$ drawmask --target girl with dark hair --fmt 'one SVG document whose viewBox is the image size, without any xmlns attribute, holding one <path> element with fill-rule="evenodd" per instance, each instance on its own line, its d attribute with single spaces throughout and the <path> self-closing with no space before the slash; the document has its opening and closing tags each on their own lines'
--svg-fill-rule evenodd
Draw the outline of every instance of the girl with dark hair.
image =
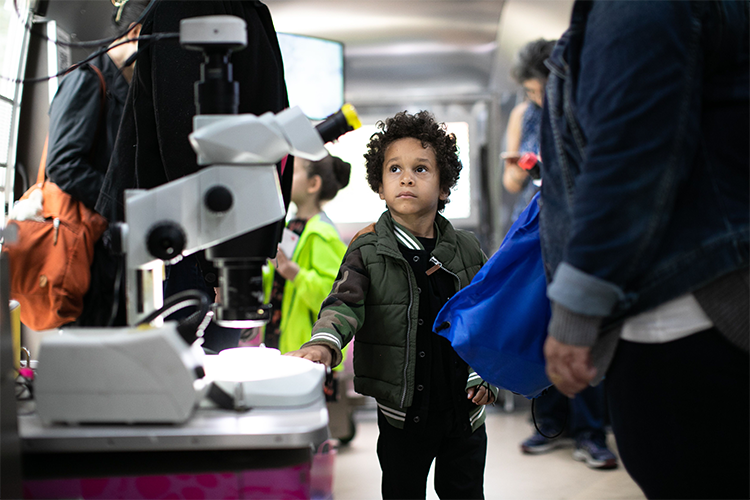
<svg viewBox="0 0 750 500">
<path fill-rule="evenodd" d="M 336 157 L 330 155 L 319 161 L 313 162 L 295 157 L 291 199 L 297 209 L 296 215 L 288 223 L 285 231 L 299 238 L 293 249 L 282 244 L 272 264 L 275 270 L 270 270 L 265 281 L 271 286 L 270 301 L 273 306 L 273 312 L 271 320 L 265 329 L 264 342 L 267 347 L 277 348 L 283 353 L 297 349 L 310 339 L 312 327 L 323 301 L 330 292 L 346 248 L 332 222 L 322 209 L 325 202 L 332 200 L 340 190 L 348 185 L 352 165 Z"/>
</svg>

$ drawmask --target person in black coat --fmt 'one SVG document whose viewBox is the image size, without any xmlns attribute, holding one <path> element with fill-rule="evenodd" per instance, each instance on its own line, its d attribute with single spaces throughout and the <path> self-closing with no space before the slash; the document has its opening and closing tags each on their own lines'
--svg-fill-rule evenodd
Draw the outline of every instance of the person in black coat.
<svg viewBox="0 0 750 500">
<path fill-rule="evenodd" d="M 199 169 L 196 155 L 189 143 L 188 136 L 193 130 L 192 119 L 195 114 L 194 83 L 200 80 L 200 67 L 203 57 L 202 52 L 183 49 L 176 38 L 156 42 L 145 47 L 138 54 L 132 87 L 128 95 L 120 131 L 113 154 L 96 207 L 97 212 L 110 219 L 123 220 L 123 192 L 130 188 L 150 189 L 195 172 Z M 171 1 L 158 0 L 143 22 L 142 35 L 178 32 L 181 19 L 211 15 L 234 15 L 247 22 L 247 48 L 232 53 L 233 77 L 240 84 L 239 112 L 260 115 L 266 112 L 278 112 L 288 107 L 281 52 L 268 8 L 259 1 L 237 0 Z M 212 299 L 218 283 L 216 271 L 200 252 L 168 267 L 164 291 L 166 298 L 186 289 L 197 289 L 207 292 Z M 215 350 L 237 345 L 239 329 L 211 335 L 215 325 L 211 324 L 206 334 L 204 347 Z M 279 174 L 287 206 L 291 187 L 292 168 L 282 170 L 279 165 Z M 212 343 L 212 337 L 220 341 Z"/>
<path fill-rule="evenodd" d="M 144 47 L 138 54 L 132 87 L 128 95 L 120 131 L 96 208 L 99 213 L 108 218 L 123 219 L 123 190 L 132 188 L 147 189 L 152 188 L 198 171 L 197 158 L 188 141 L 188 136 L 192 131 L 192 119 L 196 112 L 194 102 L 194 83 L 200 79 L 201 52 L 183 49 L 176 38 L 157 42 Z M 209 15 L 233 15 L 244 19 L 247 24 L 248 43 L 246 48 L 233 53 L 231 60 L 234 72 L 234 80 L 240 83 L 240 113 L 262 114 L 269 111 L 276 113 L 289 106 L 280 50 L 269 11 L 260 1 L 224 0 L 182 1 L 158 0 L 143 22 L 142 35 L 178 32 L 181 19 Z"/>
<path fill-rule="evenodd" d="M 129 0 L 113 24 L 112 30 L 118 34 L 130 28 L 129 32 L 111 44 L 109 50 L 64 76 L 49 109 L 50 122 L 45 172 L 48 178 L 62 190 L 92 210 L 97 201 L 114 147 L 133 71 L 132 64 L 128 64 L 128 59 L 136 50 L 141 26 L 135 23 L 143 12 L 148 0 Z M 75 323 L 81 326 L 104 326 L 109 322 L 114 285 L 115 264 L 99 240 L 95 245 L 90 289 L 84 299 L 84 310 Z"/>
</svg>

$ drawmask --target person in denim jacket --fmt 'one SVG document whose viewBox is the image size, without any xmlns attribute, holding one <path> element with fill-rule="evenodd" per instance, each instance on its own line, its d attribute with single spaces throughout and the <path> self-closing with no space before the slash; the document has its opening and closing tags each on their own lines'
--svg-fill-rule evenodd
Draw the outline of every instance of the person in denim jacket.
<svg viewBox="0 0 750 500">
<path fill-rule="evenodd" d="M 653 2 L 575 2 L 570 27 L 553 50 L 542 120 L 541 152 L 543 157 L 540 232 L 553 312 L 545 349 L 548 377 L 569 398 L 604 377 L 614 431 L 623 465 L 649 498 L 748 498 L 750 491 L 748 327 L 749 195 L 750 80 L 747 1 Z M 707 404 L 698 397 L 721 401 L 721 406 Z"/>
</svg>

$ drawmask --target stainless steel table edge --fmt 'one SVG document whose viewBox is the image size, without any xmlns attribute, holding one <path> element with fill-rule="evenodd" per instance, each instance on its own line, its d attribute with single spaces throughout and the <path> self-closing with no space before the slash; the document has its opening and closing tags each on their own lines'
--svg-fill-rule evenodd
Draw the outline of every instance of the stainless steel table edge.
<svg viewBox="0 0 750 500">
<path fill-rule="evenodd" d="M 323 400 L 304 407 L 285 407 L 252 409 L 246 412 L 199 408 L 186 423 L 173 425 L 69 425 L 61 424 L 45 425 L 36 414 L 20 415 L 18 421 L 22 453 L 114 452 L 133 451 L 186 451 L 228 449 L 281 449 L 318 448 L 328 437 L 328 414 Z"/>
</svg>

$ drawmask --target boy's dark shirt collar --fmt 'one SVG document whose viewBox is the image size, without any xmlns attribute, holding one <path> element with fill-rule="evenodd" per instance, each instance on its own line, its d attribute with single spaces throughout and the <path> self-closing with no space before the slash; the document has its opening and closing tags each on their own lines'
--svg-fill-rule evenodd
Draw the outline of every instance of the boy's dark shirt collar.
<svg viewBox="0 0 750 500">
<path fill-rule="evenodd" d="M 413 271 L 417 282 L 418 304 L 417 349 L 418 353 L 415 371 L 415 381 L 417 388 L 412 406 L 407 410 L 406 426 L 415 430 L 423 428 L 431 414 L 454 415 L 463 414 L 463 408 L 468 405 L 464 390 L 468 374 L 466 364 L 460 359 L 446 339 L 439 336 L 432 331 L 432 324 L 437 313 L 454 292 L 453 277 L 447 273 L 427 274 L 428 269 L 433 266 L 429 260 L 438 243 L 439 237 L 438 223 L 435 224 L 435 237 L 431 238 L 416 237 L 404 227 L 393 221 L 399 251 Z M 470 427 L 464 422 L 463 426 L 459 425 L 455 432 L 463 433 L 470 432 Z"/>
<path fill-rule="evenodd" d="M 433 221 L 434 234 L 434 238 L 423 238 L 415 236 L 409 229 L 395 221 L 391 215 L 391 219 L 394 229 L 394 234 L 398 243 L 411 250 L 426 250 L 431 253 L 435 248 L 440 236 L 440 230 L 437 221 Z M 425 249 L 424 240 L 432 242 L 432 247 L 429 249 Z"/>
</svg>

